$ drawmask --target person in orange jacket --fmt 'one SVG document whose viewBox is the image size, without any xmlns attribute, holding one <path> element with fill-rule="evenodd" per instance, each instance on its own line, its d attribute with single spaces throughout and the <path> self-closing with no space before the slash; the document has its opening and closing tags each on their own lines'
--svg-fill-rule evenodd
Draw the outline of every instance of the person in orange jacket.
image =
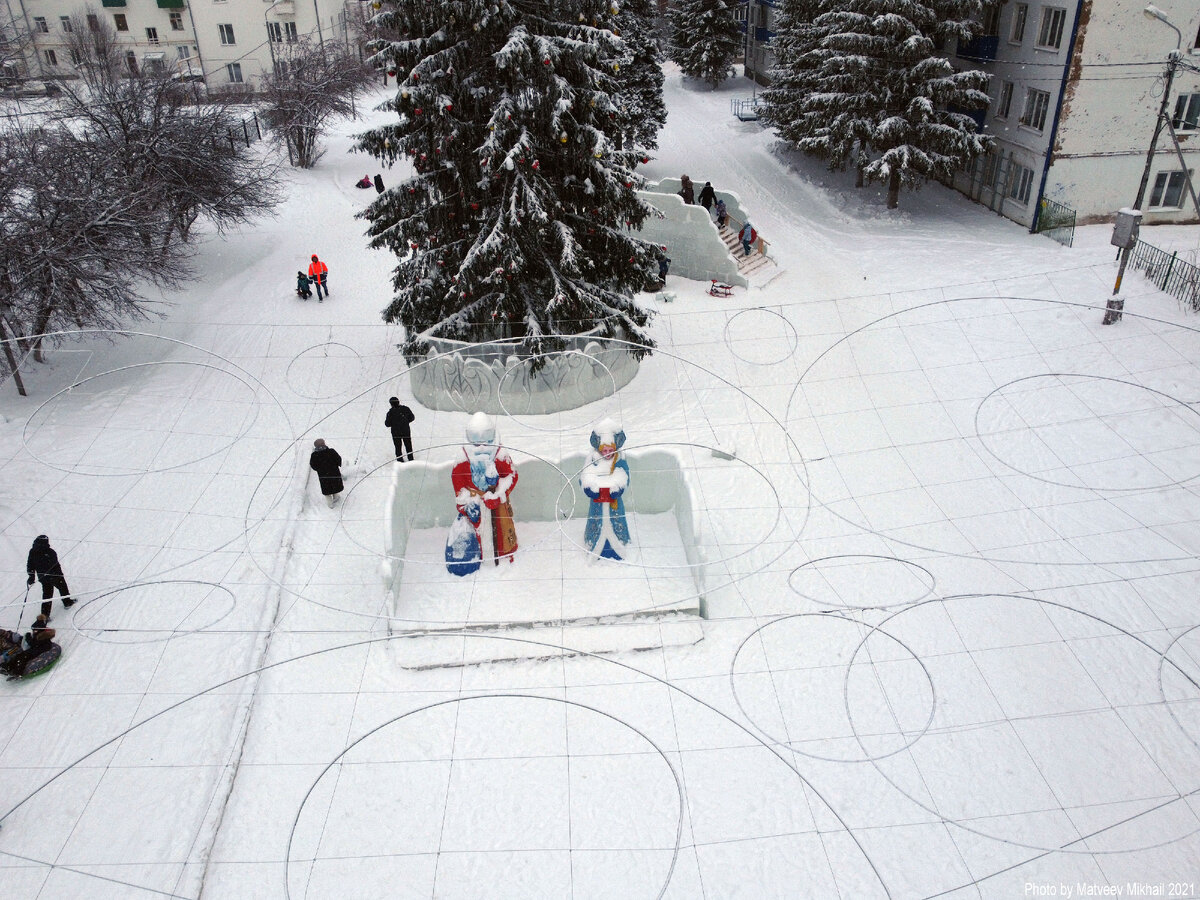
<svg viewBox="0 0 1200 900">
<path fill-rule="evenodd" d="M 328 268 L 325 263 L 319 260 L 317 254 L 312 254 L 311 261 L 308 271 L 308 275 L 311 283 L 315 286 L 319 302 L 323 302 L 322 290 L 325 296 L 329 295 L 327 283 Z"/>
</svg>

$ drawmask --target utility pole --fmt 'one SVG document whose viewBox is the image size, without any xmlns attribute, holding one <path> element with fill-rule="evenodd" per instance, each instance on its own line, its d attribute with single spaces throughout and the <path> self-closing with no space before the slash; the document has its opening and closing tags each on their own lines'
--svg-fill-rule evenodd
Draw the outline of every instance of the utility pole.
<svg viewBox="0 0 1200 900">
<path fill-rule="evenodd" d="M 1153 5 L 1147 5 L 1143 11 L 1145 18 L 1160 21 L 1174 30 L 1177 36 L 1176 50 L 1169 54 L 1162 99 L 1135 202 L 1132 209 L 1141 210 L 1148 185 L 1158 140 L 1167 118 L 1172 85 L 1181 60 L 1180 50 L 1182 38 L 1181 32 L 1170 21 L 1163 12 Z M 1129 259 L 1133 249 L 1133 244 L 1122 249 L 1117 275 L 1112 295 L 1107 302 L 1106 311 L 1102 322 L 1105 326 L 1121 321 L 1124 301 L 1118 296 Z"/>
</svg>

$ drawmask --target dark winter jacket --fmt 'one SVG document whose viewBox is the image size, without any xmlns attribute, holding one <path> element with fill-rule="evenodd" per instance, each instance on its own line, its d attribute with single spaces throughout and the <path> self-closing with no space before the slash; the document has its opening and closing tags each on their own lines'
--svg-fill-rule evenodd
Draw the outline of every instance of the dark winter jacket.
<svg viewBox="0 0 1200 900">
<path fill-rule="evenodd" d="M 310 458 L 310 468 L 318 474 L 322 494 L 327 496 L 340 493 L 344 488 L 340 467 L 342 460 L 339 454 L 331 447 L 324 447 L 313 451 Z"/>
<path fill-rule="evenodd" d="M 695 203 L 694 187 L 693 182 L 685 176 L 682 180 L 682 185 L 679 193 L 682 197 L 685 203 L 690 205 Z"/>
<path fill-rule="evenodd" d="M 382 194 L 385 190 L 382 178 L 380 174 L 377 174 L 374 179 L 374 185 L 377 193 Z"/>
<path fill-rule="evenodd" d="M 715 200 L 715 193 L 710 183 L 706 183 L 699 193 L 699 203 L 707 209 L 712 205 Z"/>
<path fill-rule="evenodd" d="M 51 547 L 48 538 L 44 535 L 40 535 L 34 541 L 27 558 L 27 574 L 36 575 L 39 580 L 43 581 L 48 577 L 62 578 L 62 573 L 56 552 Z"/>
<path fill-rule="evenodd" d="M 299 294 L 303 295 L 307 295 L 311 294 L 309 278 L 302 272 L 298 272 L 297 279 L 297 285 L 296 289 Z"/>
<path fill-rule="evenodd" d="M 409 424 L 416 419 L 410 408 L 402 404 L 397 404 L 390 407 L 385 419 L 385 427 L 389 427 L 394 435 L 410 436 Z"/>
</svg>

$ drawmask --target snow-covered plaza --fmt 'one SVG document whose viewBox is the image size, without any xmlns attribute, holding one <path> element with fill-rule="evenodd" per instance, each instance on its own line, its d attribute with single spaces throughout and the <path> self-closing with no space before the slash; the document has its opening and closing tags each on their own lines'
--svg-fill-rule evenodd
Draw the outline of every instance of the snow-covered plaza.
<svg viewBox="0 0 1200 900">
<path fill-rule="evenodd" d="M 592 425 L 608 416 L 625 427 L 632 493 L 643 478 L 637 460 L 671 456 L 695 489 L 685 522 L 703 558 L 690 551 L 681 514 L 632 517 L 633 551 L 622 563 L 588 557 L 578 516 L 521 521 L 522 484 L 511 497 L 522 545 L 513 563 L 455 580 L 443 562 L 442 530 L 413 529 L 401 560 L 384 546 L 396 465 L 383 418 L 392 394 L 413 407 L 416 461 L 397 489 L 397 504 L 454 503 L 446 466 L 460 459 L 468 413 L 431 411 L 413 401 L 398 328 L 381 322 L 395 259 L 367 248 L 356 181 L 378 164 L 348 148 L 383 112 L 339 124 L 314 170 L 292 171 L 280 216 L 198 248 L 202 278 L 128 333 L 73 336 L 26 370 L 27 399 L 3 384 L 0 526 L 5 629 L 33 618 L 36 585 L 24 610 L 25 556 L 34 535 L 50 535 L 78 604 L 53 614 L 64 657 L 50 673 L 0 690 L 0 852 L 5 896 L 28 898 L 797 898 L 1127 896 L 1195 896 L 1200 883 L 1200 320 L 1131 272 L 1122 323 L 1100 325 L 1116 272 L 1108 225 L 1081 229 L 1067 250 L 933 183 L 886 212 L 881 193 L 779 148 L 771 132 L 728 114 L 749 81 L 702 90 L 667 67 L 667 124 L 647 178 L 690 177 L 737 194 L 778 265 L 722 299 L 673 274 L 663 295 L 645 294 L 659 348 L 616 396 L 566 413 L 498 416 L 499 439 L 515 459 L 561 464 L 564 493 L 574 491 Z M 325 506 L 307 462 L 315 437 L 341 453 L 348 485 L 337 507 Z M 313 252 L 330 264 L 329 300 L 300 302 L 292 286 Z M 1144 232 L 1169 249 L 1196 247 L 1196 229 Z"/>
</svg>

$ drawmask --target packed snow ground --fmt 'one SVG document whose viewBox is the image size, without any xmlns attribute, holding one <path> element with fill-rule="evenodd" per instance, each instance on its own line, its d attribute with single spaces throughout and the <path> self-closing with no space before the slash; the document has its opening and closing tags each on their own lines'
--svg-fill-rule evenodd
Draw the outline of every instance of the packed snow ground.
<svg viewBox="0 0 1200 900">
<path fill-rule="evenodd" d="M 770 133 L 729 116 L 728 98 L 750 93 L 742 80 L 711 94 L 668 72 L 669 120 L 648 178 L 687 175 L 738 194 L 783 270 L 773 281 L 720 300 L 672 275 L 654 327 L 661 348 L 616 398 L 565 414 L 500 420 L 501 441 L 515 453 L 556 460 L 586 451 L 589 425 L 607 414 L 623 422 L 631 449 L 684 448 L 706 467 L 698 525 L 705 541 L 707 619 L 630 616 L 532 629 L 494 626 L 625 590 L 679 589 L 679 565 L 593 565 L 580 554 L 581 521 L 522 533 L 530 551 L 507 573 L 480 571 L 442 615 L 415 573 L 393 601 L 379 576 L 392 445 L 382 422 L 390 394 L 411 399 L 396 328 L 380 323 L 392 260 L 365 248 L 356 180 L 377 164 L 347 152 L 354 134 L 382 116 L 342 124 L 315 170 L 289 173 L 290 198 L 277 218 L 199 248 L 202 280 L 129 335 L 72 338 L 26 372 L 28 399 L 4 383 L 0 561 L 10 628 L 22 613 L 25 555 L 35 534 L 49 534 L 80 604 L 54 614 L 65 656 L 49 676 L 0 690 L 0 850 L 7 896 L 35 898 L 616 897 L 1008 897 L 1080 895 L 1080 888 L 1194 885 L 1200 878 L 1200 614 L 1197 605 L 1200 321 L 1131 274 L 1125 321 L 1108 329 L 1098 323 L 1115 274 L 1107 227 L 1083 229 L 1067 250 L 933 184 L 886 213 L 880 193 L 776 148 Z M 467 416 L 414 407 L 418 464 L 453 460 Z M 306 467 L 313 437 L 341 451 L 349 478 L 342 504 L 326 508 Z M 330 300 L 298 302 L 293 277 L 313 252 L 330 263 Z M 436 547 L 412 548 L 429 584 Z"/>
</svg>

